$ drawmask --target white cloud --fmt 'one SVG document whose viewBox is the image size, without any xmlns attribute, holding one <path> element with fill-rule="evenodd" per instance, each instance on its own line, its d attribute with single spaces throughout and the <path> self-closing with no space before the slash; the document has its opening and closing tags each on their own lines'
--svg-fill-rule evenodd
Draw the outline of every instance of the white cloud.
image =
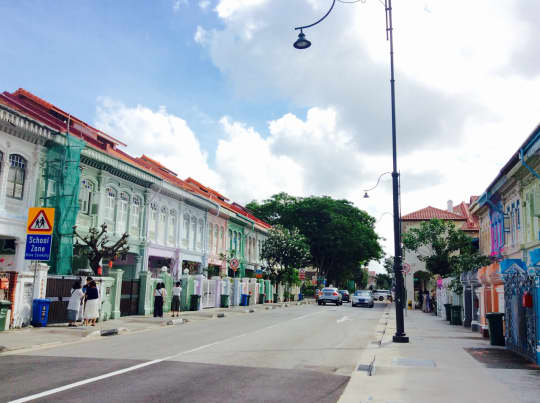
<svg viewBox="0 0 540 403">
<path fill-rule="evenodd" d="M 212 3 L 208 0 L 202 0 L 198 2 L 199 6 L 202 10 L 207 10 L 211 4 Z"/>
<path fill-rule="evenodd" d="M 127 152 L 134 156 L 145 154 L 161 163 L 178 174 L 180 178 L 184 179 L 190 176 L 217 188 L 221 186 L 218 175 L 208 167 L 208 154 L 201 149 L 199 142 L 185 120 L 168 113 L 165 106 L 156 111 L 143 106 L 129 107 L 119 102 L 106 98 L 100 98 L 98 102 L 97 115 L 95 125 L 101 130 L 123 141 L 128 145 Z"/>
<path fill-rule="evenodd" d="M 174 0 L 173 5 L 173 10 L 175 13 L 179 11 L 182 6 L 188 6 L 189 4 L 189 0 Z"/>
<path fill-rule="evenodd" d="M 220 0 L 216 7 L 216 11 L 221 18 L 230 18 L 236 13 L 243 10 L 251 8 L 255 8 L 260 5 L 267 2 L 269 0 Z"/>
<path fill-rule="evenodd" d="M 194 35 L 194 41 L 199 44 L 201 45 L 205 45 L 208 41 L 208 32 L 202 27 L 198 25 L 196 31 Z"/>
</svg>

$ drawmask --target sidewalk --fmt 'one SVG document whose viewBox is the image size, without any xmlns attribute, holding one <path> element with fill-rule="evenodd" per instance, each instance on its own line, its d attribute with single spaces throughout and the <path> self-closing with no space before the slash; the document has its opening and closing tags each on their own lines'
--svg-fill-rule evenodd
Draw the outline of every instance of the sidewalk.
<svg viewBox="0 0 540 403">
<path fill-rule="evenodd" d="M 379 324 L 374 343 L 370 344 L 362 356 L 356 371 L 351 375 L 351 379 L 340 399 L 340 403 L 379 402 L 405 403 L 434 402 L 491 402 L 537 402 L 540 395 L 540 369 L 501 347 L 490 346 L 489 341 L 461 326 L 450 326 L 447 321 L 419 311 L 408 311 L 405 320 L 405 328 L 411 342 L 407 344 L 392 343 L 392 337 L 395 332 L 395 309 L 393 304 L 388 307 Z M 367 374 L 368 364 L 374 363 L 372 375 Z"/>
<path fill-rule="evenodd" d="M 88 339 L 102 338 L 102 332 L 111 332 L 121 334 L 153 330 L 170 325 L 180 325 L 192 321 L 213 319 L 218 317 L 244 314 L 272 309 L 314 303 L 310 300 L 305 300 L 301 302 L 275 303 L 269 303 L 261 305 L 246 306 L 236 306 L 228 308 L 211 308 L 198 311 L 191 311 L 181 312 L 181 318 L 172 318 L 169 313 L 165 313 L 163 318 L 155 318 L 151 316 L 143 316 L 139 315 L 122 317 L 117 319 L 99 322 L 94 326 L 87 326 L 69 327 L 65 324 L 52 324 L 46 327 L 30 327 L 0 332 L 0 353 L 50 347 L 57 345 L 82 341 Z"/>
</svg>

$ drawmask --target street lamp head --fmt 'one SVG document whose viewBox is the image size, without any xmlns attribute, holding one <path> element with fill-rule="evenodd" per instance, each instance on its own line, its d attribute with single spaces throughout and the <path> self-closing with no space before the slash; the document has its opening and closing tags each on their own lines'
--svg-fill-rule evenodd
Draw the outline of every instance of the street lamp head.
<svg viewBox="0 0 540 403">
<path fill-rule="evenodd" d="M 302 30 L 301 30 L 298 36 L 298 39 L 294 42 L 293 46 L 297 49 L 301 49 L 300 50 L 309 48 L 311 46 L 311 42 L 309 40 L 305 39 L 305 34 L 303 34 Z"/>
<path fill-rule="evenodd" d="M 367 192 L 366 191 L 363 197 L 364 198 L 369 198 L 369 196 Z"/>
</svg>

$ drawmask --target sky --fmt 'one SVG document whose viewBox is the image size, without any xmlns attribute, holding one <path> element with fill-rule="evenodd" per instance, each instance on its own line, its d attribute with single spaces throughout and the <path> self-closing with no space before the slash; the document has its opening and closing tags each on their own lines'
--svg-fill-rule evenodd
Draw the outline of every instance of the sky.
<svg viewBox="0 0 540 403">
<path fill-rule="evenodd" d="M 350 200 L 373 216 L 386 253 L 393 252 L 391 175 L 383 175 L 379 184 L 365 200 L 363 190 L 374 186 L 381 174 L 392 170 L 389 65 L 389 44 L 385 37 L 385 9 L 379 0 L 363 0 L 349 5 L 338 1 L 328 19 L 304 32 L 313 45 L 302 52 L 292 47 L 298 33 L 293 27 L 313 23 L 327 12 L 332 0 L 90 0 L 45 2 L 0 0 L 2 52 L 0 67 L 0 88 L 10 92 L 21 86 L 126 143 L 126 151 L 136 156 L 144 153 L 162 162 L 182 178 L 193 177 L 240 203 L 265 199 L 282 190 L 296 196 L 325 195 Z M 532 0 L 393 0 L 393 12 L 396 80 L 396 107 L 398 167 L 401 177 L 401 208 L 403 215 L 429 205 L 444 209 L 449 199 L 455 204 L 481 194 L 538 123 L 540 104 L 540 54 L 538 47 L 540 3 Z M 371 263 L 370 268 L 382 270 L 380 265 Z"/>
</svg>

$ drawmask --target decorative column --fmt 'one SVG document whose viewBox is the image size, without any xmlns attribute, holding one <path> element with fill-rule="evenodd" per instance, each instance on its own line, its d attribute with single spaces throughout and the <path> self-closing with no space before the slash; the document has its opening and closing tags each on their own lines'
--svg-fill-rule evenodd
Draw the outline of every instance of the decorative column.
<svg viewBox="0 0 540 403">
<path fill-rule="evenodd" d="M 35 266 L 35 277 L 33 289 L 33 299 L 42 299 L 46 297 L 47 279 L 47 274 L 50 267 L 45 263 L 39 263 L 36 265 L 32 263 L 31 267 L 33 271 Z"/>
<path fill-rule="evenodd" d="M 150 315 L 153 311 L 153 294 L 154 288 L 153 286 L 154 282 L 151 275 L 148 271 L 144 271 L 140 273 L 139 304 L 139 314 L 144 315 Z"/>
<path fill-rule="evenodd" d="M 487 279 L 487 275 L 486 273 L 488 266 L 484 266 L 478 270 L 477 274 L 477 278 L 480 284 L 479 291 L 480 302 L 479 307 L 479 314 L 480 330 L 485 338 L 488 336 L 488 328 L 486 319 L 485 315 L 487 312 L 491 312 L 490 295 L 489 285 Z"/>
<path fill-rule="evenodd" d="M 479 319 L 479 310 L 480 306 L 479 295 L 480 291 L 479 290 L 480 284 L 477 275 L 477 271 L 470 272 L 469 281 L 471 288 L 471 304 L 472 310 L 471 331 L 477 332 L 481 330 Z"/>
<path fill-rule="evenodd" d="M 173 277 L 166 271 L 167 269 L 168 268 L 164 267 L 163 266 L 161 276 L 161 280 L 165 285 L 166 290 L 167 292 L 167 296 L 164 301 L 163 308 L 163 312 L 169 312 L 171 304 L 172 296 Z"/>
<path fill-rule="evenodd" d="M 471 272 L 465 272 L 467 273 L 462 273 L 460 277 L 460 281 L 463 287 L 464 316 L 463 327 L 470 327 L 472 320 L 472 300 L 471 296 L 472 292 L 472 287 L 470 281 Z"/>
<path fill-rule="evenodd" d="M 114 281 L 111 293 L 111 319 L 118 319 L 121 315 L 120 307 L 122 290 L 122 283 L 123 275 L 124 271 L 120 269 L 110 269 L 110 275 L 114 280 Z"/>
</svg>

